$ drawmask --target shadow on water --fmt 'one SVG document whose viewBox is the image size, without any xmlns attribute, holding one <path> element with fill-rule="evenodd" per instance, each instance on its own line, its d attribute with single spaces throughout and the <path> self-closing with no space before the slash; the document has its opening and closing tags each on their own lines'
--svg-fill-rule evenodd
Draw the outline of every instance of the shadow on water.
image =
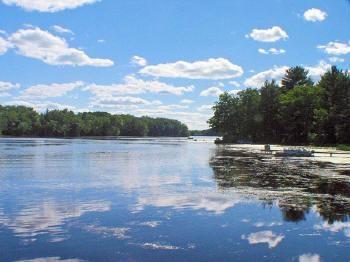
<svg viewBox="0 0 350 262">
<path fill-rule="evenodd" d="M 316 162 L 311 159 L 299 158 L 282 158 L 249 151 L 242 149 L 228 148 L 224 146 L 220 146 L 211 160 L 210 165 L 214 172 L 214 177 L 219 188 L 236 190 L 245 194 L 251 194 L 257 197 L 267 206 L 275 204 L 280 208 L 285 221 L 290 221 L 297 222 L 305 219 L 306 215 L 311 209 L 316 212 L 326 221 L 331 224 L 337 221 L 348 221 L 350 217 L 350 178 L 348 175 L 350 166 Z"/>
</svg>

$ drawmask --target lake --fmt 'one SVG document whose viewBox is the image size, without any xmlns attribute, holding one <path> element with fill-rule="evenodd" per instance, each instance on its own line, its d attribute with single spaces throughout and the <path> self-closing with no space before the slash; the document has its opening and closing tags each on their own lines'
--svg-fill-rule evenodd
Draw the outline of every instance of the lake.
<svg viewBox="0 0 350 262">
<path fill-rule="evenodd" d="M 216 146 L 211 142 L 172 138 L 118 139 L 30 139 L 0 138 L 0 261 L 234 261 L 350 261 L 350 165 L 345 163 L 316 162 L 311 159 L 295 158 L 281 158 L 249 152 L 243 147 Z"/>
</svg>

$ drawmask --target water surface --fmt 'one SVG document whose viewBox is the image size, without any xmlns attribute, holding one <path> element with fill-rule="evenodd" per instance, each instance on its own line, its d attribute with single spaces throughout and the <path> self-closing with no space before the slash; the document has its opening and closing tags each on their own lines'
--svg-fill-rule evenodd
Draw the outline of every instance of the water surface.
<svg viewBox="0 0 350 262">
<path fill-rule="evenodd" d="M 0 146 L 0 261 L 42 260 L 61 261 L 67 260 L 80 261 L 181 261 L 185 260 L 218 261 L 350 261 L 350 173 L 348 164 L 319 163 L 308 159 L 286 159 L 247 152 L 245 148 L 217 146 L 211 143 L 197 142 L 184 139 L 113 139 L 109 140 L 77 139 L 23 139 L 1 138 Z"/>
</svg>

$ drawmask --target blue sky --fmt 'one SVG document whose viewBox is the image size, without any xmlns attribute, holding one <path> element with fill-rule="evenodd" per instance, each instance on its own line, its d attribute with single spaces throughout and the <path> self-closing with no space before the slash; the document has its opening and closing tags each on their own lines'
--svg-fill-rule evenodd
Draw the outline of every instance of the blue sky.
<svg viewBox="0 0 350 262">
<path fill-rule="evenodd" d="M 315 82 L 333 63 L 344 69 L 349 69 L 350 47 L 350 1 L 346 0 L 307 0 L 222 0 L 218 1 L 188 0 L 165 1 L 161 0 L 133 0 L 127 1 L 107 0 L 0 0 L 0 105 L 25 105 L 33 107 L 37 110 L 68 108 L 75 111 L 101 111 L 174 118 L 185 122 L 191 128 L 207 128 L 206 120 L 211 116 L 211 106 L 221 92 L 226 91 L 235 93 L 248 87 L 259 88 L 265 80 L 273 78 L 280 79 L 287 67 L 301 64 L 308 68 Z"/>
</svg>

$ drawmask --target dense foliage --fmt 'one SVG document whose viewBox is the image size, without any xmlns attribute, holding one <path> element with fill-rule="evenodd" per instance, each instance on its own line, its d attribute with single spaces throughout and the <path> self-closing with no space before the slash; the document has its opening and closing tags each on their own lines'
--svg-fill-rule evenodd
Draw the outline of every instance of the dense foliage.
<svg viewBox="0 0 350 262">
<path fill-rule="evenodd" d="M 89 112 L 76 114 L 68 110 L 56 110 L 48 111 L 42 115 L 36 112 L 31 108 L 20 106 L 0 106 L 0 134 L 4 135 L 19 136 L 67 137 L 90 136 L 184 136 L 188 136 L 189 132 L 187 126 L 176 120 L 162 118 L 136 117 L 129 115 L 114 115 L 104 112 Z"/>
<path fill-rule="evenodd" d="M 322 76 L 318 83 L 314 84 L 308 76 L 308 71 L 300 66 L 288 69 L 279 86 L 275 81 L 266 81 L 260 89 L 247 89 L 240 92 L 236 96 L 225 93 L 220 96 L 219 100 L 213 107 L 214 115 L 209 121 L 210 126 L 223 134 L 223 142 L 259 142 L 293 144 L 307 144 L 311 143 L 321 145 L 350 144 L 350 73 L 340 70 L 334 66 Z"/>
<path fill-rule="evenodd" d="M 191 130 L 190 133 L 191 136 L 220 136 L 220 133 L 219 133 L 215 130 L 211 128 L 210 129 L 200 130 Z"/>
</svg>

